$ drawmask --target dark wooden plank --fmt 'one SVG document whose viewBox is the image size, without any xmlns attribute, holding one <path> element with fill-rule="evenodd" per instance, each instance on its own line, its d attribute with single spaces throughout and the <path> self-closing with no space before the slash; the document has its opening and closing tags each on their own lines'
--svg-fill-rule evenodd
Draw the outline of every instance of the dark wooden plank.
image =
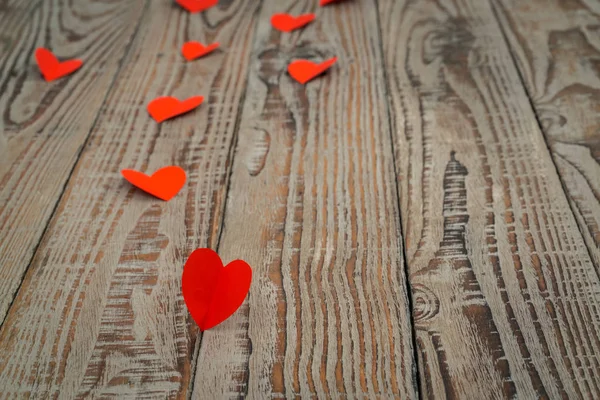
<svg viewBox="0 0 600 400">
<path fill-rule="evenodd" d="M 402 249 L 399 214 L 375 1 L 348 1 L 326 8 L 319 8 L 314 0 L 266 2 L 262 8 L 254 46 L 251 73 L 243 113 L 219 251 L 225 262 L 242 257 L 254 267 L 254 279 L 245 307 L 218 328 L 204 332 L 192 398 L 339 398 L 416 398 L 415 370 Z M 338 55 L 339 61 L 327 74 L 304 86 L 292 80 L 285 71 L 289 62 L 300 57 L 319 61 Z M 286 11 L 296 14 L 316 11 L 318 20 L 304 29 L 287 35 L 274 31 L 268 23 L 272 14 Z"/>
<path fill-rule="evenodd" d="M 181 272 L 188 254 L 197 247 L 215 245 L 232 157 L 232 145 L 239 105 L 244 92 L 256 11 L 260 4 L 254 0 L 241 0 L 222 4 L 204 13 L 191 15 L 169 1 L 150 1 L 128 55 L 83 153 L 0 333 L 0 386 L 7 397 L 70 398 L 76 397 L 155 398 L 186 398 L 191 377 L 193 352 L 199 338 L 196 326 L 190 319 L 181 296 Z M 119 172 L 124 167 L 150 172 L 169 164 L 179 165 L 187 171 L 188 181 L 182 191 L 168 203 L 152 198 L 124 182 Z M 197 110 L 181 118 L 158 125 L 146 114 L 145 107 L 150 100 L 160 95 L 173 95 L 182 98 L 203 94 L 207 101 Z M 186 63 L 179 52 L 183 42 L 189 39 L 222 43 L 222 50 L 198 62 Z M 85 97 L 81 94 L 74 99 L 85 103 Z M 89 89 L 88 80 L 79 84 Z M 129 18 L 124 14 L 112 18 Z"/>
<path fill-rule="evenodd" d="M 550 148 L 571 205 L 598 272 L 600 272 L 600 23 L 600 6 L 598 2 L 575 0 L 564 1 L 550 0 L 523 2 L 509 0 L 493 1 L 496 11 L 512 50 Z"/>
<path fill-rule="evenodd" d="M 32 1 L 14 2 L 0 7 L 5 13 L 0 14 L 1 53 L 0 60 L 0 239 L 0 321 L 4 319 L 32 257 L 98 113 L 112 83 L 144 9 L 144 1 L 138 0 L 125 2 L 83 0 L 74 2 L 50 0 L 41 2 L 38 8 Z M 78 57 L 85 61 L 84 66 L 72 76 L 53 82 L 45 82 L 41 77 L 34 60 L 34 50 L 41 46 L 51 48 L 59 57 L 70 58 Z"/>
<path fill-rule="evenodd" d="M 378 0 L 383 33 L 385 61 L 393 109 L 393 127 L 401 189 L 401 209 L 413 302 L 422 395 L 426 398 L 598 398 L 600 394 L 600 281 L 581 235 L 517 71 L 489 2 L 478 0 Z"/>
</svg>

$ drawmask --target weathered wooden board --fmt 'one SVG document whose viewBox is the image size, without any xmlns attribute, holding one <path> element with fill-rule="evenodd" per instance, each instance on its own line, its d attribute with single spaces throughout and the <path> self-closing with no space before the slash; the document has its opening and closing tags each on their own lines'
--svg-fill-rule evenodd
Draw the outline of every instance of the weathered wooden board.
<svg viewBox="0 0 600 400">
<path fill-rule="evenodd" d="M 239 107 L 246 85 L 247 68 L 255 21 L 254 14 L 260 3 L 253 0 L 242 0 L 218 6 L 204 13 L 191 15 L 168 1 L 147 1 L 147 8 L 129 52 L 85 148 L 0 333 L 0 386 L 7 398 L 33 393 L 38 398 L 108 397 L 127 398 L 186 398 L 191 377 L 192 357 L 199 338 L 196 326 L 189 318 L 181 296 L 181 271 L 188 254 L 198 246 L 214 245 L 219 228 L 232 155 L 232 146 Z M 168 203 L 153 198 L 131 187 L 119 175 L 123 167 L 150 172 L 169 164 L 179 165 L 188 172 L 188 181 L 184 189 Z M 182 98 L 203 94 L 207 101 L 197 110 L 181 118 L 158 125 L 146 114 L 145 107 L 150 100 L 160 95 L 173 95 Z M 223 49 L 198 62 L 186 63 L 179 52 L 181 44 L 190 39 L 206 42 L 219 41 Z M 69 102 L 85 102 L 93 75 L 81 73 L 81 94 L 71 85 Z M 60 124 L 68 131 L 74 128 L 63 116 Z M 112 17 L 128 19 L 132 16 L 123 13 Z M 104 41 L 102 49 L 110 46 L 111 41 Z"/>
<path fill-rule="evenodd" d="M 266 1 L 261 10 L 237 148 L 219 251 L 226 262 L 243 256 L 254 268 L 253 282 L 246 305 L 228 321 L 203 335 L 194 388 L 194 398 L 303 398 L 416 398 L 416 384 L 411 330 L 402 251 L 399 214 L 376 8 L 374 1 L 350 1 L 319 9 L 314 1 Z M 304 86 L 292 80 L 286 71 L 289 61 L 303 57 L 317 62 L 335 56 L 340 58 L 331 71 Z M 318 19 L 303 30 L 283 35 L 269 26 L 270 16 L 276 12 L 304 13 L 316 11 Z"/>
<path fill-rule="evenodd" d="M 413 302 L 422 395 L 426 398 L 596 398 L 600 397 L 600 281 L 581 235 L 506 43 L 489 3 L 481 0 L 378 0 L 392 108 L 392 120 L 401 189 L 401 211 Z"/>
<path fill-rule="evenodd" d="M 600 273 L 600 66 L 600 5 L 597 1 L 575 0 L 567 1 L 549 0 L 537 0 L 524 2 L 515 0 L 495 0 L 493 4 L 510 45 L 541 124 L 572 208 L 597 270 Z"/>
<path fill-rule="evenodd" d="M 144 2 L 140 0 L 123 2 L 87 0 L 72 2 L 49 0 L 40 2 L 24 1 L 0 6 L 0 179 L 0 312 L 0 321 L 4 319 L 44 231 L 115 76 L 144 9 Z M 34 61 L 34 52 L 37 47 L 49 47 L 61 58 L 82 58 L 86 64 L 72 76 L 52 82 L 44 82 Z"/>
</svg>

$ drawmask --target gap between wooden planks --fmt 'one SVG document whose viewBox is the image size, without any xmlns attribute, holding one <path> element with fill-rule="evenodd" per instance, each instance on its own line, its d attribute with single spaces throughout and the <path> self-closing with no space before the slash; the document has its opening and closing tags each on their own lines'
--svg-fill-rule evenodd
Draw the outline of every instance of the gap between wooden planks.
<svg viewBox="0 0 600 400">
<path fill-rule="evenodd" d="M 418 348 L 421 394 L 427 398 L 595 398 L 600 396 L 599 279 L 566 198 L 529 101 L 489 2 L 477 0 L 378 1 L 391 101 L 401 193 L 401 207 Z"/>
<path fill-rule="evenodd" d="M 0 333 L 0 379 L 4 393 L 10 397 L 34 392 L 38 397 L 117 396 L 132 394 L 139 396 L 185 397 L 191 375 L 192 351 L 199 332 L 185 310 L 180 291 L 181 270 L 188 254 L 197 247 L 215 245 L 232 154 L 231 149 L 239 106 L 246 84 L 250 39 L 253 35 L 257 2 L 248 0 L 217 7 L 201 15 L 189 15 L 170 2 L 149 1 L 138 31 L 84 151 Z M 168 164 L 177 164 L 189 171 L 189 185 L 169 203 L 162 203 L 133 188 L 122 179 L 119 172 L 123 167 L 151 171 Z M 183 118 L 157 125 L 142 111 L 151 99 L 166 94 L 184 98 L 199 94 L 205 94 L 209 104 L 195 111 L 194 118 Z M 179 52 L 180 45 L 191 38 L 207 42 L 220 41 L 226 50 L 198 63 L 185 63 Z"/>
</svg>

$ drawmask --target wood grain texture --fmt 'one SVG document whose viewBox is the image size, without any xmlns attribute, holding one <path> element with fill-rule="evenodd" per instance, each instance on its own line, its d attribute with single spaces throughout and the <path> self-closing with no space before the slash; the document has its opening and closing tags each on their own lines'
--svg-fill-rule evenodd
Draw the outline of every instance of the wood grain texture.
<svg viewBox="0 0 600 400">
<path fill-rule="evenodd" d="M 59 205 L 0 333 L 0 385 L 4 397 L 69 398 L 186 398 L 191 376 L 193 350 L 199 338 L 196 325 L 190 320 L 181 295 L 181 272 L 188 254 L 197 247 L 214 245 L 220 225 L 237 116 L 245 87 L 255 11 L 260 4 L 252 0 L 242 0 L 220 5 L 200 15 L 191 15 L 169 1 L 150 1 L 130 50 Z M 120 175 L 121 168 L 133 168 L 150 173 L 170 163 L 186 169 L 188 181 L 182 191 L 169 202 L 162 202 L 132 187 Z M 188 115 L 157 125 L 144 110 L 148 102 L 161 95 L 173 95 L 182 98 L 204 94 L 206 103 Z M 181 44 L 190 39 L 206 42 L 219 41 L 223 48 L 200 62 L 186 63 L 179 52 Z M 84 96 L 75 96 L 72 101 L 85 101 Z"/>
<path fill-rule="evenodd" d="M 401 211 L 413 300 L 421 389 L 424 398 L 596 398 L 600 396 L 600 282 L 572 212 L 517 71 L 489 2 L 477 0 L 378 0 L 392 108 L 392 122 L 401 188 Z"/>
<path fill-rule="evenodd" d="M 510 0 L 495 1 L 493 4 L 517 62 L 520 71 L 550 147 L 556 165 L 581 231 L 591 253 L 596 269 L 600 273 L 600 5 L 597 1 L 575 0 L 564 1 L 552 0 L 522 2 Z"/>
<path fill-rule="evenodd" d="M 375 1 L 348 1 L 326 8 L 317 8 L 317 1 L 266 1 L 261 10 L 232 176 L 219 252 L 226 263 L 242 256 L 253 268 L 253 282 L 246 305 L 222 325 L 203 334 L 194 388 L 193 398 L 369 398 L 416 398 L 415 368 L 401 240 L 399 214 Z M 301 57 L 317 62 L 337 55 L 339 61 L 328 73 L 303 86 L 286 73 L 288 63 Z M 302 13 L 317 12 L 317 20 L 304 29 L 291 34 L 280 34 L 269 25 L 270 15 L 279 12 Z"/>
<path fill-rule="evenodd" d="M 124 2 L 83 0 L 74 2 L 47 0 L 37 5 L 30 1 L 0 5 L 0 30 L 1 34 L 0 73 L 0 239 L 0 321 L 3 319 L 28 266 L 92 126 L 117 72 L 144 8 L 141 0 Z M 72 76 L 53 82 L 44 82 L 35 63 L 34 52 L 37 47 L 51 48 L 59 58 L 82 58 L 85 65 Z"/>
</svg>

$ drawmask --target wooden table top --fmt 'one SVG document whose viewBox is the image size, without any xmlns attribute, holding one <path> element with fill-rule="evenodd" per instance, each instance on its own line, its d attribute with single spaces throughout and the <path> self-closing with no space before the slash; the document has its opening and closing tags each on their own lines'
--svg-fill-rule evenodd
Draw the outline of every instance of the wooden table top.
<svg viewBox="0 0 600 400">
<path fill-rule="evenodd" d="M 222 0 L 204 13 L 190 14 L 170 0 L 3 0 L 0 9 L 0 398 L 277 398 L 392 399 L 600 398 L 600 3 L 593 0 L 344 0 L 320 8 L 317 0 Z M 242 258 L 253 267 L 253 284 L 243 305 L 228 321 L 201 333 L 189 314 L 181 293 L 181 273 L 188 255 L 200 246 L 215 249 L 225 262 Z M 120 170 L 129 168 L 150 173 L 166 165 L 178 165 L 187 172 L 187 184 L 168 203 L 145 194 L 122 179 Z M 148 116 L 146 105 L 157 96 L 189 97 L 203 95 L 205 101 L 195 112 L 158 124 Z M 41 78 L 33 54 L 37 47 L 48 47 L 61 59 L 82 58 L 84 66 L 72 75 L 48 83 Z M 286 66 L 295 59 L 321 60 L 339 57 L 330 71 L 303 86 L 289 77 Z M 317 20 L 300 30 L 284 34 L 270 27 L 272 14 L 316 12 Z M 181 44 L 189 40 L 220 43 L 220 48 L 204 59 L 188 62 L 180 54 Z"/>
</svg>

